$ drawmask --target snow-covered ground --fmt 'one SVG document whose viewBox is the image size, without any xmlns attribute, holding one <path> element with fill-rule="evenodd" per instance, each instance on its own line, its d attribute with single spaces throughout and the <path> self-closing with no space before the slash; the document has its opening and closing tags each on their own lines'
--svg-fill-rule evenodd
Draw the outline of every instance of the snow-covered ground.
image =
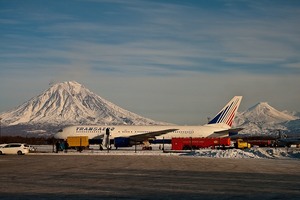
<svg viewBox="0 0 300 200">
<path fill-rule="evenodd" d="M 238 149 L 216 150 L 207 149 L 199 150 L 193 153 L 188 154 L 190 155 L 202 157 L 226 158 L 255 158 L 259 159 L 263 158 L 270 159 L 281 159 L 285 158 L 296 159 L 300 159 L 300 149 L 294 148 L 288 148 L 290 149 L 284 148 L 253 148 L 249 149 L 242 150 Z"/>
<path fill-rule="evenodd" d="M 98 145 L 92 145 L 89 150 L 85 150 L 80 153 L 74 150 L 68 150 L 68 153 L 62 152 L 57 153 L 60 155 L 74 155 L 78 154 L 83 155 L 147 155 L 170 156 L 191 156 L 195 157 L 218 158 L 228 158 L 241 159 L 245 158 L 264 159 L 300 159 L 300 149 L 298 148 L 254 148 L 242 150 L 238 149 L 216 150 L 218 149 L 203 149 L 190 152 L 190 151 L 183 152 L 179 153 L 169 152 L 164 152 L 157 147 L 159 146 L 154 146 L 153 151 L 143 151 L 139 146 L 135 152 L 134 147 L 115 150 L 104 150 L 100 151 Z M 54 149 L 52 145 L 41 145 L 37 146 L 33 146 L 38 150 L 34 154 L 57 154 L 52 152 Z M 166 146 L 166 150 L 170 149 L 170 146 Z"/>
</svg>

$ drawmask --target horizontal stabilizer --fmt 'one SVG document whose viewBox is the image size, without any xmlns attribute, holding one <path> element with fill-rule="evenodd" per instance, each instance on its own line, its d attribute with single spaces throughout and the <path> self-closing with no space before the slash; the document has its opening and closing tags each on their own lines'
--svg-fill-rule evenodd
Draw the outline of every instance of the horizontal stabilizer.
<svg viewBox="0 0 300 200">
<path fill-rule="evenodd" d="M 225 135 L 229 135 L 229 133 L 236 133 L 244 129 L 242 128 L 233 128 L 235 129 L 230 129 L 219 131 L 213 132 L 216 134 L 221 135 L 219 136 Z"/>
</svg>

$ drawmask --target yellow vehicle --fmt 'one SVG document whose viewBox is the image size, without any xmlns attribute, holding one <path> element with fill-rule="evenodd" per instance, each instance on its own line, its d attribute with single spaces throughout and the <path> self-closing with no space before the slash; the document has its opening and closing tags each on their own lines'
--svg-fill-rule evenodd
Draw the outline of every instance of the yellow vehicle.
<svg viewBox="0 0 300 200">
<path fill-rule="evenodd" d="M 71 137 L 67 137 L 67 141 L 69 149 L 70 148 L 74 148 L 79 151 L 82 151 L 83 149 L 88 147 L 89 145 L 89 143 L 88 136 L 69 136 Z"/>
<path fill-rule="evenodd" d="M 235 144 L 235 148 L 240 149 L 251 148 L 251 144 L 249 144 L 249 143 L 244 141 L 241 139 L 237 139 Z"/>
</svg>

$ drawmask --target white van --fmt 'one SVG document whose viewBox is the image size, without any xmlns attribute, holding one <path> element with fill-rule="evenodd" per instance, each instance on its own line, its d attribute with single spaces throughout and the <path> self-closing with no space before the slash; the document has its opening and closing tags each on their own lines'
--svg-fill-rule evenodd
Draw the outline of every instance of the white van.
<svg viewBox="0 0 300 200">
<path fill-rule="evenodd" d="M 20 143 L 9 143 L 11 144 L 7 144 L 0 147 L 0 155 L 5 154 L 14 154 L 21 155 L 28 154 L 29 152 L 29 145 Z"/>
</svg>

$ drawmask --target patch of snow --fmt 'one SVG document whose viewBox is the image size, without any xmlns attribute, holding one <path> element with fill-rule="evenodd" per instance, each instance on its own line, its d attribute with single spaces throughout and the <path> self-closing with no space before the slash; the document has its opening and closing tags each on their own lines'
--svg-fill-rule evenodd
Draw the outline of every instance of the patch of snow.
<svg viewBox="0 0 300 200">
<path fill-rule="evenodd" d="M 25 132 L 37 134 L 43 133 L 46 133 L 46 130 L 29 130 Z"/>
<path fill-rule="evenodd" d="M 186 155 L 201 157 L 218 158 L 234 158 L 238 159 L 245 158 L 268 159 L 272 159 L 295 158 L 300 159 L 300 149 L 294 148 L 250 148 L 252 149 L 247 149 L 243 150 L 237 149 L 217 150 L 213 149 L 205 149 L 197 150 L 197 151 L 185 154 Z"/>
</svg>

